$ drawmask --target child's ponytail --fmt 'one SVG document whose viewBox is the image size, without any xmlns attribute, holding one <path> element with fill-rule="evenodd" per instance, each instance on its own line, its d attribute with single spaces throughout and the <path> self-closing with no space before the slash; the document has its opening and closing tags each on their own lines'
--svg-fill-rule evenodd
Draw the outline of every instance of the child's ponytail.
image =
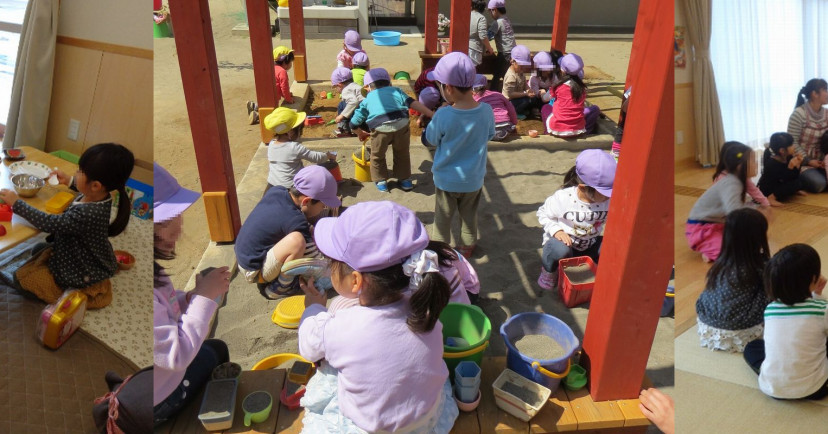
<svg viewBox="0 0 828 434">
<path fill-rule="evenodd" d="M 108 234 L 110 237 L 118 235 L 124 231 L 128 223 L 132 208 L 132 205 L 128 195 L 125 189 L 125 185 L 121 185 L 116 190 L 118 193 L 118 210 L 114 220 L 109 227 Z"/>
<path fill-rule="evenodd" d="M 109 226 L 108 233 L 109 237 L 119 235 L 127 226 L 131 209 L 131 203 L 125 191 L 125 185 L 134 167 L 134 154 L 122 145 L 111 143 L 102 143 L 90 147 L 81 155 L 78 165 L 80 170 L 85 174 L 88 181 L 98 181 L 108 192 L 115 191 L 119 192 L 119 202 L 118 211 L 115 219 Z"/>
<path fill-rule="evenodd" d="M 424 274 L 419 286 L 410 299 L 411 313 L 407 319 L 407 323 L 410 329 L 417 333 L 423 333 L 431 331 L 434 327 L 442 311 L 449 302 L 451 294 L 451 289 L 448 281 L 438 272 L 429 272 Z"/>
</svg>

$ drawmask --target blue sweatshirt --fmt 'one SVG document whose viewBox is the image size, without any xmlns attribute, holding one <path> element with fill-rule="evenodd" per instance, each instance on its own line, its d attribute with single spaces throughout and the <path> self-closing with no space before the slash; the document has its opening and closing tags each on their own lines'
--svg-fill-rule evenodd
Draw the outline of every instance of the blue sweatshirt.
<svg viewBox="0 0 828 434">
<path fill-rule="evenodd" d="M 396 87 L 389 86 L 372 90 L 362 102 L 361 101 L 350 120 L 350 124 L 352 128 L 358 128 L 364 121 L 368 126 L 372 130 L 386 122 L 393 121 L 409 117 L 409 107 L 415 100 Z"/>
<path fill-rule="evenodd" d="M 475 109 L 459 110 L 448 105 L 435 112 L 435 116 L 426 128 L 426 139 L 437 148 L 434 156 L 432 170 L 435 186 L 443 191 L 459 193 L 473 192 L 481 189 L 486 171 L 487 153 L 487 143 L 495 134 L 493 109 L 488 104 L 480 103 Z"/>
</svg>

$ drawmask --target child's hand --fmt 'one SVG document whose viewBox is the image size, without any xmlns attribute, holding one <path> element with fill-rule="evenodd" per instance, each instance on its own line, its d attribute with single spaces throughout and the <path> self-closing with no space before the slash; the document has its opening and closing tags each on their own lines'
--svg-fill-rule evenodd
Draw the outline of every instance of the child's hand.
<svg viewBox="0 0 828 434">
<path fill-rule="evenodd" d="M 418 117 L 416 121 L 417 126 L 421 128 L 423 127 L 422 122 L 422 117 Z"/>
<path fill-rule="evenodd" d="M 314 304 L 318 304 L 325 306 L 327 302 L 327 293 L 322 293 L 314 286 L 314 277 L 309 277 L 307 281 L 300 278 L 300 288 L 304 291 L 305 295 L 305 306 L 306 308 Z"/>
<path fill-rule="evenodd" d="M 336 160 L 338 154 L 337 153 L 332 151 L 328 151 L 326 154 L 329 160 L 334 161 Z"/>
<path fill-rule="evenodd" d="M 213 300 L 227 293 L 229 288 L 230 272 L 228 267 L 224 266 L 212 270 L 204 275 L 200 274 L 196 274 L 196 283 L 195 288 L 193 291 L 196 295 L 200 295 Z"/>
<path fill-rule="evenodd" d="M 531 97 L 535 97 L 535 92 L 530 89 L 530 90 L 527 91 L 527 97 L 528 95 L 531 99 Z"/>
<path fill-rule="evenodd" d="M 340 114 L 335 117 L 335 120 L 337 123 L 342 122 L 345 118 L 344 116 Z"/>
<path fill-rule="evenodd" d="M 812 160 L 809 161 L 808 165 L 815 168 L 819 168 L 822 166 L 822 162 L 817 160 L 812 159 Z"/>
<path fill-rule="evenodd" d="M 361 129 L 357 129 L 356 131 L 358 135 L 358 139 L 361 141 L 363 141 L 367 140 L 370 136 L 371 135 L 367 132 Z"/>
<path fill-rule="evenodd" d="M 55 169 L 50 171 L 49 176 L 53 175 L 54 173 L 57 177 L 59 184 L 67 185 L 68 186 L 71 181 L 71 177 L 64 172 L 58 169 Z"/>
<path fill-rule="evenodd" d="M 11 207 L 15 202 L 19 199 L 17 194 L 13 190 L 3 189 L 0 192 L 0 199 Z"/>
<path fill-rule="evenodd" d="M 640 402 L 639 407 L 643 414 L 651 421 L 662 431 L 667 434 L 674 434 L 674 403 L 673 399 L 654 388 L 642 390 L 639 397 Z"/>
<path fill-rule="evenodd" d="M 572 241 L 569 235 L 564 232 L 565 231 L 559 230 L 554 235 L 554 237 L 563 243 L 568 247 L 572 245 Z"/>
</svg>

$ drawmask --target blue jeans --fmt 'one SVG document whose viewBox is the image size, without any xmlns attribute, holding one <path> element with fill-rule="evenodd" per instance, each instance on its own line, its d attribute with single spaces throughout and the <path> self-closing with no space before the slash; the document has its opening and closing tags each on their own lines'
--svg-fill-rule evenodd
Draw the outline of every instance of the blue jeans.
<svg viewBox="0 0 828 434">
<path fill-rule="evenodd" d="M 582 251 L 576 250 L 555 238 L 551 238 L 544 244 L 541 258 L 543 267 L 547 272 L 555 272 L 558 267 L 558 262 L 562 259 L 580 256 L 589 256 L 597 265 L 603 237 L 601 235 L 592 246 L 587 249 Z"/>
<path fill-rule="evenodd" d="M 211 378 L 212 371 L 220 364 L 229 361 L 229 354 L 227 346 L 223 341 L 215 339 L 207 339 L 202 345 L 198 353 L 186 370 L 183 380 L 173 392 L 163 401 L 154 407 L 154 424 L 157 426 L 174 416 L 192 401 L 206 385 Z"/>
<path fill-rule="evenodd" d="M 802 187 L 805 191 L 812 193 L 819 193 L 826 190 L 828 183 L 828 179 L 826 179 L 826 169 L 813 168 L 805 171 L 800 174 L 799 179 L 801 181 Z"/>
<path fill-rule="evenodd" d="M 761 366 L 766 357 L 764 343 L 764 339 L 757 339 L 750 342 L 745 346 L 745 349 L 743 355 L 744 359 L 754 372 L 755 372 L 759 375 Z M 810 395 L 801 398 L 801 399 L 816 400 L 820 400 L 828 396 L 828 381 L 819 389 Z M 828 348 L 828 342 L 826 342 L 826 348 Z M 782 398 L 773 398 L 777 400 Z"/>
</svg>

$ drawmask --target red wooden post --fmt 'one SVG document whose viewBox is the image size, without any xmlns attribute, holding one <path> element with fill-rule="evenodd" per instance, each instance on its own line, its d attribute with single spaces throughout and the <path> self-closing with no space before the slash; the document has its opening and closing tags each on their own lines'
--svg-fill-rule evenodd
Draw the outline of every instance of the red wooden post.
<svg viewBox="0 0 828 434">
<path fill-rule="evenodd" d="M 566 52 L 566 46 L 569 22 L 571 10 L 572 0 L 556 0 L 552 34 L 551 49 Z"/>
<path fill-rule="evenodd" d="M 271 108 L 276 108 L 276 82 L 273 69 L 273 47 L 270 32 L 269 9 L 266 2 L 255 0 L 246 0 L 249 34 L 251 49 L 257 102 L 260 107 Z"/>
<path fill-rule="evenodd" d="M 307 64 L 303 12 L 303 6 L 301 0 L 289 1 L 290 28 L 292 49 L 294 50 L 294 77 L 296 81 L 303 82 L 307 81 Z"/>
<path fill-rule="evenodd" d="M 662 18 L 673 16 L 673 3 L 660 0 L 641 0 L 636 24 L 649 31 L 637 31 L 633 43 L 642 54 L 636 58 L 641 64 L 634 79 L 635 96 L 631 98 L 624 139 L 624 155 L 619 162 L 593 298 L 585 332 L 583 347 L 590 373 L 590 393 L 594 401 L 636 398 L 639 393 L 673 262 L 673 203 L 671 199 L 673 192 L 673 129 L 673 69 L 670 59 L 673 22 Z"/>
<path fill-rule="evenodd" d="M 450 29 L 450 53 L 455 51 L 468 54 L 469 46 L 470 17 L 471 9 L 471 0 L 461 1 L 451 1 L 451 9 L 450 18 L 451 22 Z"/>
<path fill-rule="evenodd" d="M 227 204 L 230 211 L 230 222 L 219 222 L 230 227 L 232 234 L 237 235 L 241 224 L 222 97 L 209 9 L 207 0 L 177 0 L 169 4 L 175 27 L 175 39 L 184 92 L 203 192 L 226 192 Z"/>
<path fill-rule="evenodd" d="M 437 34 L 437 18 L 439 10 L 439 0 L 426 0 L 425 7 L 424 29 L 425 35 L 425 44 L 424 51 L 428 54 L 436 54 L 437 52 L 438 39 Z"/>
</svg>

